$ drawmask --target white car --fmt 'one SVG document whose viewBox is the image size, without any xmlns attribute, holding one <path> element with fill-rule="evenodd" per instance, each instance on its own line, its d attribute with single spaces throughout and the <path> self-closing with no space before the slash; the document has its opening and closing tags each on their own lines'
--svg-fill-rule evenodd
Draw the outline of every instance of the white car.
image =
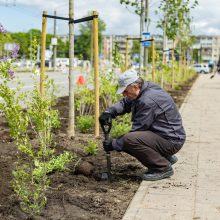
<svg viewBox="0 0 220 220">
<path fill-rule="evenodd" d="M 208 64 L 204 64 L 200 63 L 202 64 L 194 64 L 193 66 L 194 70 L 198 73 L 209 73 L 210 72 L 210 68 L 209 70 Z"/>
</svg>

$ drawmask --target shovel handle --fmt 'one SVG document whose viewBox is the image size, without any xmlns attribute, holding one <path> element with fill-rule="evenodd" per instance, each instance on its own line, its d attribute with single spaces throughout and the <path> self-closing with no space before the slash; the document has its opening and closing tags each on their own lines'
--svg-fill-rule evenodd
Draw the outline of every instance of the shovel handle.
<svg viewBox="0 0 220 220">
<path fill-rule="evenodd" d="M 109 180 L 111 180 L 111 157 L 110 152 L 106 152 L 106 156 L 107 166 L 107 172 Z"/>
<path fill-rule="evenodd" d="M 111 128 L 112 124 L 110 123 L 106 124 L 101 124 L 101 127 L 105 135 L 105 136 L 110 133 Z"/>
<path fill-rule="evenodd" d="M 104 123 L 100 123 L 101 125 L 102 130 L 103 130 L 105 141 L 109 139 L 109 135 L 112 125 L 111 120 L 107 121 L 109 122 Z M 106 154 L 107 167 L 107 171 L 108 179 L 111 180 L 111 156 L 109 151 L 107 151 Z"/>
</svg>

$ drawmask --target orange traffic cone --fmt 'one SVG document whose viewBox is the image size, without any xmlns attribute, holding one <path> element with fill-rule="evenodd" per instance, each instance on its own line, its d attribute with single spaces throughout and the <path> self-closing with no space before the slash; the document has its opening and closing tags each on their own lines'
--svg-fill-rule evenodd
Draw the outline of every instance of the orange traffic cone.
<svg viewBox="0 0 220 220">
<path fill-rule="evenodd" d="M 84 76 L 82 75 L 81 74 L 78 78 L 77 83 L 79 85 L 84 85 L 86 81 L 85 80 Z"/>
</svg>

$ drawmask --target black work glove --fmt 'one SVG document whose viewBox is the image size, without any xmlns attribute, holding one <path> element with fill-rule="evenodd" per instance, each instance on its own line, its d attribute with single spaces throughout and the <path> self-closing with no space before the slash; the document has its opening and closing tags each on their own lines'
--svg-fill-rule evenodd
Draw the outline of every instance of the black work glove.
<svg viewBox="0 0 220 220">
<path fill-rule="evenodd" d="M 101 114 L 99 118 L 99 122 L 103 125 L 106 125 L 111 124 L 112 120 L 112 117 L 110 113 L 108 112 L 105 112 L 101 113 Z"/>
<path fill-rule="evenodd" d="M 112 144 L 113 139 L 111 138 L 108 139 L 103 141 L 103 147 L 106 152 L 113 151 L 114 150 Z"/>
</svg>

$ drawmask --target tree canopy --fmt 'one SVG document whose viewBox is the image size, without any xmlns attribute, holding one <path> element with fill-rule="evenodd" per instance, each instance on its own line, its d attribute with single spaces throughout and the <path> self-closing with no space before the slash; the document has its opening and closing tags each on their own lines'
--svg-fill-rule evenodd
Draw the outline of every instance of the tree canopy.
<svg viewBox="0 0 220 220">
<path fill-rule="evenodd" d="M 191 19 L 190 14 L 190 10 L 195 7 L 198 3 L 198 1 L 194 0 L 192 4 L 190 0 L 184 0 L 186 1 L 180 0 L 162 0 L 160 4 L 159 8 L 163 15 L 161 19 L 158 24 L 158 28 L 159 27 L 165 31 L 166 36 L 170 39 L 175 40 L 175 39 L 178 34 L 182 34 L 181 30 L 184 28 L 185 30 L 190 28 Z"/>
<path fill-rule="evenodd" d="M 3 47 L 3 44 L 8 42 L 9 43 L 15 43 L 19 44 L 20 49 L 19 50 L 19 57 L 21 58 L 25 58 L 30 59 L 30 50 L 34 37 L 37 41 L 37 44 L 40 45 L 41 43 L 41 31 L 36 29 L 31 29 L 27 32 L 19 32 L 11 33 L 7 32 L 7 33 L 1 36 L 0 41 L 1 47 Z M 58 38 L 57 53 L 57 57 L 68 57 L 69 55 L 69 40 L 68 40 L 64 42 L 61 37 L 56 37 Z M 53 35 L 48 33 L 46 37 L 46 47 L 48 50 L 51 43 L 51 39 L 53 36 Z"/>
</svg>

